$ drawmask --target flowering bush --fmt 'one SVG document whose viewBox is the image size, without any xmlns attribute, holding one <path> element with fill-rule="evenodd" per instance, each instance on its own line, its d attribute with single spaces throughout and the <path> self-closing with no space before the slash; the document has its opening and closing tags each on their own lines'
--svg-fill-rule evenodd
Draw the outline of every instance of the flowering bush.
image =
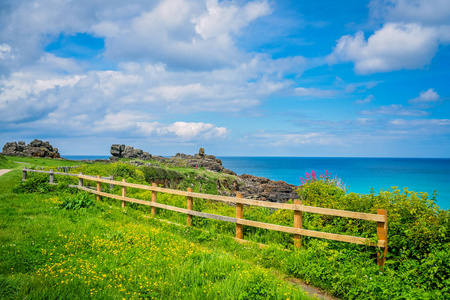
<svg viewBox="0 0 450 300">
<path fill-rule="evenodd" d="M 305 174 L 305 178 L 301 177 L 300 176 L 301 187 L 308 183 L 314 182 L 320 180 L 332 185 L 336 186 L 345 191 L 346 191 L 346 187 L 342 180 L 336 176 L 332 177 L 332 174 L 327 170 L 326 169 L 325 176 L 322 172 L 317 180 L 317 176 L 314 170 L 312 170 L 310 174 L 307 171 Z"/>
</svg>

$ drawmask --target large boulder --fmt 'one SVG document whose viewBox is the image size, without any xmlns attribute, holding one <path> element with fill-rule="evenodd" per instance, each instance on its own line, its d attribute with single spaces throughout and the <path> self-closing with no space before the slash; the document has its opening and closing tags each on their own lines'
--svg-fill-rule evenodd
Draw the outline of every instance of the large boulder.
<svg viewBox="0 0 450 300">
<path fill-rule="evenodd" d="M 54 148 L 48 141 L 45 142 L 41 140 L 35 139 L 27 145 L 24 141 L 6 143 L 3 147 L 2 152 L 3 155 L 12 156 L 41 157 L 48 158 L 60 158 L 60 154 L 58 152 L 58 148 Z"/>
<path fill-rule="evenodd" d="M 115 161 L 121 158 L 137 159 L 144 160 L 148 160 L 152 159 L 152 155 L 151 154 L 140 149 L 135 149 L 135 148 L 131 146 L 127 146 L 123 144 L 121 145 L 117 144 L 113 144 L 111 147 L 110 152 L 113 156 L 109 160 Z"/>
</svg>

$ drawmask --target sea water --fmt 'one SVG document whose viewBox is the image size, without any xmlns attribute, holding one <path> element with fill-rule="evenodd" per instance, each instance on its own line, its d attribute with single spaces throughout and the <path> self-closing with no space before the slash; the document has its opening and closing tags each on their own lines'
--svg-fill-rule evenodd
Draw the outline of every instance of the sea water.
<svg viewBox="0 0 450 300">
<path fill-rule="evenodd" d="M 349 192 L 370 194 L 372 187 L 377 194 L 381 189 L 385 190 L 394 186 L 401 189 L 407 188 L 411 191 L 428 193 L 430 199 L 435 191 L 437 192 L 436 203 L 443 209 L 450 209 L 450 159 L 395 158 L 319 158 L 297 157 L 219 157 L 222 161 L 224 167 L 232 170 L 239 175 L 246 174 L 265 177 L 274 180 L 281 180 L 294 185 L 300 185 L 300 177 L 305 178 L 305 173 L 314 170 L 317 176 L 328 171 L 342 180 Z"/>
</svg>

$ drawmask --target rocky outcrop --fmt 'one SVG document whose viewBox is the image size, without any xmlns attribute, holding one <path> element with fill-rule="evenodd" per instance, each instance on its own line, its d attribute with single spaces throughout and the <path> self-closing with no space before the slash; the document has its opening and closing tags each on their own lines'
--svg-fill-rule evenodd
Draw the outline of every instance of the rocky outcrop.
<svg viewBox="0 0 450 300">
<path fill-rule="evenodd" d="M 213 155 L 206 155 L 201 147 L 199 153 L 194 155 L 187 155 L 183 153 L 177 153 L 176 155 L 166 159 L 167 163 L 177 166 L 189 167 L 198 168 L 203 168 L 210 171 L 217 172 L 221 172 L 232 175 L 236 175 L 236 173 L 230 170 L 223 167 L 222 165 L 222 161 Z"/>
<path fill-rule="evenodd" d="M 3 155 L 12 156 L 41 157 L 46 158 L 60 158 L 60 154 L 58 152 L 58 148 L 54 148 L 48 141 L 45 142 L 41 140 L 35 139 L 27 145 L 24 141 L 6 143 L 3 147 L 2 152 Z"/>
<path fill-rule="evenodd" d="M 291 199 L 297 199 L 298 197 L 297 193 L 295 192 L 296 186 L 287 183 L 283 181 L 273 181 L 269 179 L 262 177 L 253 176 L 253 175 L 244 174 L 239 176 L 240 180 L 239 192 L 246 198 L 255 198 L 259 200 L 275 202 L 286 202 Z"/>
<path fill-rule="evenodd" d="M 116 161 L 120 158 L 137 159 L 144 160 L 148 160 L 152 159 L 152 155 L 151 154 L 140 149 L 135 149 L 134 147 L 130 146 L 125 146 L 124 144 L 118 145 L 120 144 L 113 144 L 111 147 L 110 153 L 112 154 L 112 158 L 111 156 L 109 160 Z"/>
<path fill-rule="evenodd" d="M 177 167 L 203 168 L 208 171 L 219 172 L 237 176 L 234 181 L 220 180 L 217 181 L 217 188 L 224 195 L 234 196 L 238 191 L 246 198 L 252 198 L 265 201 L 278 202 L 285 202 L 291 199 L 297 199 L 298 195 L 295 191 L 296 186 L 287 183 L 283 181 L 273 181 L 269 179 L 246 174 L 239 176 L 231 170 L 224 168 L 221 160 L 212 155 L 207 155 L 202 147 L 196 155 L 189 155 L 182 153 L 178 153 L 174 156 L 170 157 L 154 156 L 139 149 L 128 146 L 115 144 L 111 146 L 111 153 L 113 156 L 109 159 L 113 161 L 122 158 L 126 158 L 144 160 L 155 160 L 168 166 Z M 141 161 L 130 161 L 129 163 L 139 166 L 143 164 Z"/>
</svg>

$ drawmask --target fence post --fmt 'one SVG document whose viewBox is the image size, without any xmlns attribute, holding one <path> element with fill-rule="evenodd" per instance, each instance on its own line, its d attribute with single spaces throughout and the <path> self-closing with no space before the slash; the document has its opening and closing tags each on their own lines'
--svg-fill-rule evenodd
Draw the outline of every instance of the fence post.
<svg viewBox="0 0 450 300">
<path fill-rule="evenodd" d="M 51 169 L 49 174 L 50 174 L 49 178 L 49 182 L 50 184 L 54 183 L 54 173 L 53 169 Z"/>
<path fill-rule="evenodd" d="M 23 170 L 22 176 L 22 180 L 23 182 L 26 181 L 27 174 L 26 167 L 24 167 Z"/>
<path fill-rule="evenodd" d="M 189 197 L 188 195 L 187 200 L 187 209 L 189 210 L 193 210 L 193 197 Z M 187 226 L 192 226 L 192 215 L 188 214 L 187 215 Z M 187 192 L 193 192 L 193 189 L 188 187 Z"/>
<path fill-rule="evenodd" d="M 243 204 L 241 203 L 236 203 L 236 219 L 243 219 Z M 236 238 L 239 239 L 243 239 L 243 225 L 241 224 L 236 224 Z M 241 194 L 237 192 L 236 195 L 237 198 L 243 198 L 242 194 Z"/>
<path fill-rule="evenodd" d="M 100 192 L 101 190 L 101 185 L 100 181 L 97 181 L 97 192 Z M 100 201 L 101 197 L 100 195 L 97 195 L 97 201 Z M 99 175 L 97 175 L 97 180 L 100 180 L 101 176 Z"/>
<path fill-rule="evenodd" d="M 126 197 L 126 186 L 122 186 L 122 197 Z M 125 208 L 125 202 L 126 201 L 122 200 L 122 208 Z M 126 182 L 125 178 L 123 178 L 122 181 L 124 183 Z"/>
<path fill-rule="evenodd" d="M 78 181 L 78 186 L 79 188 L 83 187 L 83 178 L 80 178 L 79 176 Z M 80 175 L 78 176 L 83 175 L 81 171 L 79 174 Z"/>
<path fill-rule="evenodd" d="M 296 210 L 294 210 L 294 228 L 302 228 L 302 211 Z M 294 246 L 297 248 L 301 248 L 302 244 L 302 238 L 300 234 L 294 234 Z M 299 199 L 295 199 L 294 202 L 295 205 L 302 205 L 302 201 Z"/>
<path fill-rule="evenodd" d="M 151 201 L 155 203 L 158 201 L 156 201 L 157 199 L 157 193 L 156 191 L 152 191 L 152 199 Z M 152 206 L 151 209 L 151 216 L 154 217 L 155 217 L 156 213 L 156 207 Z M 152 187 L 156 187 L 157 185 L 156 183 L 152 183 Z"/>
<path fill-rule="evenodd" d="M 114 184 L 110 183 L 109 186 L 109 187 L 111 191 L 114 187 Z M 110 180 L 114 180 L 114 176 L 112 175 L 110 176 L 109 177 Z"/>
<path fill-rule="evenodd" d="M 377 255 L 377 264 L 380 268 L 381 269 L 384 265 L 386 260 L 386 256 L 388 251 L 388 244 L 387 246 L 388 241 L 387 220 L 387 211 L 384 209 L 377 209 L 377 214 L 380 215 L 384 215 L 385 217 L 385 221 L 383 222 L 377 222 L 377 232 L 378 240 L 384 240 L 385 242 L 385 247 L 384 247 L 380 249 L 384 252 L 378 252 Z"/>
</svg>

